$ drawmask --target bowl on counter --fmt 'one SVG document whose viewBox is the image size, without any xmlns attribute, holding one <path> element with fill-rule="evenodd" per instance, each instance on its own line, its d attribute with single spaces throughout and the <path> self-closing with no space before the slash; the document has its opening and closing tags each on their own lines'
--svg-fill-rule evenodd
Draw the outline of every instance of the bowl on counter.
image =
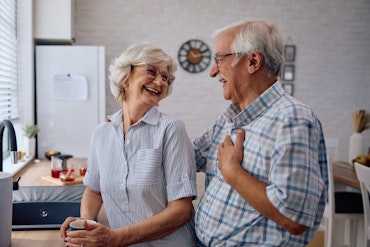
<svg viewBox="0 0 370 247">
<path fill-rule="evenodd" d="M 51 157 L 54 156 L 62 154 L 58 151 L 50 150 L 52 151 L 45 152 L 45 155 L 46 159 L 51 160 Z"/>
</svg>

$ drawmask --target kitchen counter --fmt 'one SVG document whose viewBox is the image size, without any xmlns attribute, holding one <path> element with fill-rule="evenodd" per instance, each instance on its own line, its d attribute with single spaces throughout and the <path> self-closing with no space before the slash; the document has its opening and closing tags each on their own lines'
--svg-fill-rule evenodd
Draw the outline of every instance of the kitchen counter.
<svg viewBox="0 0 370 247">
<path fill-rule="evenodd" d="M 12 242 L 11 247 L 24 247 L 28 246 L 49 247 L 51 246 L 56 247 L 60 247 L 64 246 L 64 242 L 60 235 L 59 230 L 17 230 L 12 232 Z M 36 162 L 32 161 L 21 170 L 15 174 L 14 173 L 13 179 L 16 180 L 20 177 L 19 186 L 43 186 L 58 185 L 42 178 L 42 176 L 50 176 L 50 161 L 46 160 L 41 160 L 40 162 Z M 103 207 L 98 216 L 98 221 L 103 224 L 107 225 L 107 221 L 104 209 Z M 67 186 L 73 186 L 72 184 Z"/>
<path fill-rule="evenodd" d="M 357 177 L 354 166 L 353 165 L 346 162 L 340 161 L 334 161 L 333 164 L 333 172 L 334 182 L 342 184 L 360 190 L 360 183 Z"/>
<path fill-rule="evenodd" d="M 29 230 L 25 231 L 12 231 L 12 247 L 26 247 L 30 246 L 47 247 L 51 246 L 60 247 L 64 246 L 64 241 L 61 239 L 59 230 Z M 44 186 L 57 185 L 40 177 L 50 175 L 50 161 L 46 160 L 42 160 L 38 163 L 32 162 L 25 167 L 13 176 L 14 180 L 18 179 L 18 177 L 21 177 L 19 184 L 20 186 Z M 334 181 L 355 188 L 359 189 L 359 182 L 357 179 L 353 166 L 344 162 L 333 162 L 333 167 Z M 104 209 L 103 207 L 98 216 L 98 221 L 103 224 L 108 224 Z M 200 182 L 199 185 L 203 185 L 205 183 Z M 202 190 L 199 187 L 198 190 Z"/>
</svg>

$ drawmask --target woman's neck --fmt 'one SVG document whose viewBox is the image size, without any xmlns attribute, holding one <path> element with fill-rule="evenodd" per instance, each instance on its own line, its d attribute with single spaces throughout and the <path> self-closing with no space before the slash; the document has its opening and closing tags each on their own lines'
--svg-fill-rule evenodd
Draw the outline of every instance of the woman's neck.
<svg viewBox="0 0 370 247">
<path fill-rule="evenodd" d="M 122 117 L 123 119 L 124 133 L 126 134 L 129 127 L 137 122 L 144 117 L 144 115 L 151 109 L 146 106 L 134 104 L 131 104 L 123 103 L 123 113 Z"/>
</svg>

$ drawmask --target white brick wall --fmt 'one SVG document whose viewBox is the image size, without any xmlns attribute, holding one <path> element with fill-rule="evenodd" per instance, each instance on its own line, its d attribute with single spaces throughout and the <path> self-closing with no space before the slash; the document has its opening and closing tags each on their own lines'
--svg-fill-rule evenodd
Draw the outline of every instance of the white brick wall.
<svg viewBox="0 0 370 247">
<path fill-rule="evenodd" d="M 261 18 L 276 24 L 281 29 L 285 41 L 290 36 L 297 47 L 295 65 L 294 96 L 312 107 L 320 117 L 327 138 L 338 138 L 338 150 L 336 159 L 347 160 L 349 137 L 352 133 L 351 112 L 362 108 L 370 112 L 370 30 L 368 26 L 370 22 L 370 0 L 349 1 L 345 0 L 303 0 L 299 1 L 283 0 L 231 0 L 227 1 L 217 0 L 138 0 L 134 1 L 122 0 L 75 0 L 75 23 L 76 45 L 102 45 L 106 47 L 106 66 L 129 45 L 146 40 L 160 46 L 173 57 L 177 57 L 177 52 L 182 43 L 191 38 L 200 38 L 214 48 L 210 38 L 213 30 L 243 18 Z M 218 116 L 228 103 L 223 99 L 221 85 L 214 79 L 209 78 L 208 70 L 199 74 L 189 74 L 179 67 L 177 73 L 173 94 L 159 105 L 163 111 L 175 115 L 185 121 L 191 139 L 198 135 Z M 120 108 L 111 95 L 107 78 L 107 101 L 106 107 L 108 115 Z M 366 146 L 370 147 L 370 129 L 363 133 L 366 139 Z"/>
</svg>

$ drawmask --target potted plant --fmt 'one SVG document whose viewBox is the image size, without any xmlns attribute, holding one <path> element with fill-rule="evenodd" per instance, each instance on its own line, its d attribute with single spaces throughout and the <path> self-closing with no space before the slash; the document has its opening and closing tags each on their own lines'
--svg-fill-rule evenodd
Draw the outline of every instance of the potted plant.
<svg viewBox="0 0 370 247">
<path fill-rule="evenodd" d="M 36 139 L 35 137 L 39 131 L 39 129 L 37 125 L 25 125 L 23 128 L 25 138 L 26 136 L 25 142 L 26 156 L 30 157 L 34 157 L 35 155 L 35 151 Z"/>
</svg>

